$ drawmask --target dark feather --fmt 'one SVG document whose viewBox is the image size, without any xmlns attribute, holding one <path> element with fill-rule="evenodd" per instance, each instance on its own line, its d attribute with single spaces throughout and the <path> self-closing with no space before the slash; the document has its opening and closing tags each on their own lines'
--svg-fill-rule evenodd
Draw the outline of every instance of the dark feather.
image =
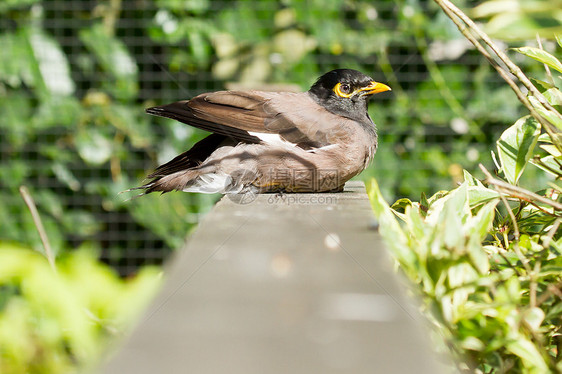
<svg viewBox="0 0 562 374">
<path fill-rule="evenodd" d="M 152 173 L 147 178 L 156 178 L 172 174 L 176 172 L 196 167 L 199 165 L 227 139 L 225 136 L 217 134 L 212 134 L 197 143 L 189 150 L 177 156 L 170 161 L 160 166 Z"/>
<path fill-rule="evenodd" d="M 233 138 L 242 141 L 250 143 L 259 143 L 260 139 L 251 135 L 245 130 L 230 126 L 220 124 L 203 119 L 200 118 L 194 114 L 193 109 L 189 107 L 187 101 L 181 101 L 170 104 L 146 109 L 147 113 L 154 115 L 173 119 L 200 129 Z"/>
</svg>

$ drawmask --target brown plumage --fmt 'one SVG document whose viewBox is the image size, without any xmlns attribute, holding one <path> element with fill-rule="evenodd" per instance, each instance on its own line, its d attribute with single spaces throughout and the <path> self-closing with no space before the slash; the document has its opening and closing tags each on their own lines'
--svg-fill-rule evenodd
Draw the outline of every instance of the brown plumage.
<svg viewBox="0 0 562 374">
<path fill-rule="evenodd" d="M 270 192 L 274 191 L 293 192 L 320 192 L 341 190 L 345 182 L 362 171 L 371 161 L 377 146 L 377 137 L 374 125 L 367 113 L 368 99 L 372 94 L 389 90 L 388 86 L 377 82 L 357 71 L 348 69 L 338 69 L 325 74 L 305 93 L 246 91 L 223 91 L 202 94 L 192 99 L 146 109 L 149 114 L 171 118 L 212 133 L 189 150 L 156 169 L 149 177 L 151 181 L 140 187 L 146 193 L 158 191 L 165 192 L 175 190 L 193 192 L 213 193 Z"/>
</svg>

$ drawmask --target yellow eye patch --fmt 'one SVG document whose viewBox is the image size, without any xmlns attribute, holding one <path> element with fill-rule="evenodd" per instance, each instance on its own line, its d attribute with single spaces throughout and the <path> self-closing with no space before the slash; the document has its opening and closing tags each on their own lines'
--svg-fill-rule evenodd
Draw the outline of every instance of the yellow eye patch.
<svg viewBox="0 0 562 374">
<path fill-rule="evenodd" d="M 348 98 L 352 96 L 356 92 L 350 90 L 352 89 L 346 84 L 350 92 L 346 92 L 343 90 L 342 89 L 342 85 L 341 83 L 337 83 L 334 87 L 333 90 L 337 95 L 343 98 Z"/>
</svg>

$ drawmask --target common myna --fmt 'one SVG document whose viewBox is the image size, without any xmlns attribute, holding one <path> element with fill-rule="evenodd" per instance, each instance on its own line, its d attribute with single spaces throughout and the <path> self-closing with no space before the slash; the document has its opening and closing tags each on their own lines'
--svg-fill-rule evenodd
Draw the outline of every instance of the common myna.
<svg viewBox="0 0 562 374">
<path fill-rule="evenodd" d="M 365 169 L 372 159 L 377 147 L 377 136 L 374 124 L 367 112 L 369 98 L 374 94 L 390 90 L 389 86 L 377 82 L 358 71 L 349 69 L 338 69 L 329 72 L 320 77 L 307 92 L 221 91 L 201 94 L 191 99 L 146 109 L 149 114 L 173 119 L 212 133 L 185 152 L 159 167 L 147 177 L 152 180 L 137 189 L 143 189 L 144 193 L 178 191 L 210 193 L 277 192 L 321 192 L 342 190 L 345 182 Z"/>
</svg>

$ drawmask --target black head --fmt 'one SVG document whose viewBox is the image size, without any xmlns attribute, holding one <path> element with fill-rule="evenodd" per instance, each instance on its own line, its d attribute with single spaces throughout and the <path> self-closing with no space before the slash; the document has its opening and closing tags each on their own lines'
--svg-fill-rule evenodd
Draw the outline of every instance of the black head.
<svg viewBox="0 0 562 374">
<path fill-rule="evenodd" d="M 391 88 L 381 83 L 376 82 L 370 77 L 356 70 L 350 69 L 337 69 L 329 72 L 320 77 L 310 89 L 309 92 L 315 101 L 333 113 L 362 122 L 366 120 L 370 121 L 367 111 L 368 100 L 373 94 L 390 90 Z"/>
</svg>

